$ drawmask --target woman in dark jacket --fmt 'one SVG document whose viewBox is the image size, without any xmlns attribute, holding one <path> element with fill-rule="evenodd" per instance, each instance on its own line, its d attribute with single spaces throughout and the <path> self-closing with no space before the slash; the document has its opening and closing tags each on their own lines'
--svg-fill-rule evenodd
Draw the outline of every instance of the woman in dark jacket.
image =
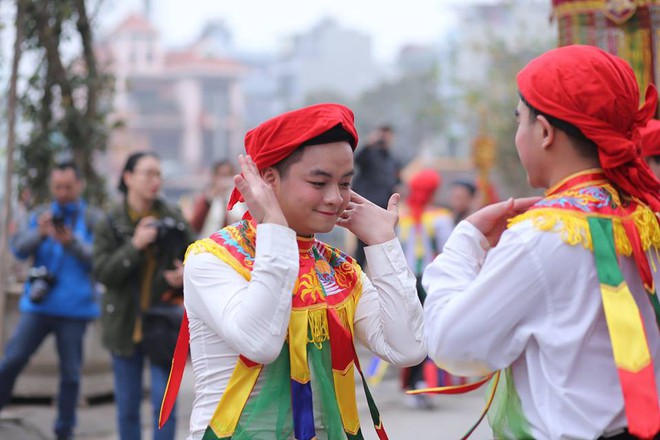
<svg viewBox="0 0 660 440">
<path fill-rule="evenodd" d="M 186 247 L 194 238 L 180 211 L 159 198 L 162 181 L 160 158 L 152 152 L 139 152 L 131 155 L 126 162 L 120 178 L 119 189 L 124 195 L 123 202 L 112 208 L 107 217 L 97 228 L 94 246 L 94 275 L 106 288 L 102 303 L 101 326 L 104 346 L 111 351 L 118 413 L 118 429 L 121 440 L 139 440 L 141 436 L 140 407 L 143 385 L 143 368 L 145 361 L 149 359 L 155 440 L 174 440 L 176 419 L 172 419 L 159 431 L 156 426 L 162 397 L 166 388 L 170 364 L 151 353 L 152 344 L 144 343 L 144 337 L 151 333 L 143 325 L 147 311 L 154 306 L 182 302 L 182 260 Z"/>
</svg>

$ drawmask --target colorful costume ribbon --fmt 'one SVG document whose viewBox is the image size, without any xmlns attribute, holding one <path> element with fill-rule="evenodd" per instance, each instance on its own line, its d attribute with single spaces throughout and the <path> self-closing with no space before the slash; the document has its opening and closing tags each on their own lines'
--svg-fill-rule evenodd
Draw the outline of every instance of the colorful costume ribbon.
<svg viewBox="0 0 660 440">
<path fill-rule="evenodd" d="M 652 360 L 640 312 L 618 265 L 618 256 L 632 256 L 636 263 L 639 274 L 655 312 L 656 322 L 660 324 L 660 308 L 646 251 L 652 247 L 657 250 L 660 246 L 660 229 L 657 218 L 651 209 L 635 198 L 620 193 L 600 170 L 589 170 L 570 177 L 547 191 L 546 198 L 537 203 L 527 212 L 511 220 L 510 225 L 530 219 L 539 230 L 559 232 L 566 243 L 573 245 L 580 244 L 593 251 L 599 279 L 604 310 L 622 390 L 629 433 L 643 439 L 653 438 L 660 430 L 660 410 Z"/>
<path fill-rule="evenodd" d="M 510 220 L 509 226 L 528 220 L 539 230 L 557 232 L 566 244 L 583 246 L 593 252 L 599 279 L 604 310 L 622 390 L 629 433 L 641 439 L 651 439 L 660 431 L 660 410 L 652 360 L 640 312 L 618 265 L 618 256 L 632 256 L 635 260 L 639 274 L 655 312 L 656 322 L 660 326 L 660 308 L 646 251 L 660 248 L 660 228 L 657 217 L 651 209 L 633 197 L 623 195 L 612 185 L 601 170 L 595 169 L 582 172 L 565 179 L 546 192 L 546 197 L 525 213 Z M 468 438 L 495 401 L 501 411 L 492 418 L 497 422 L 491 424 L 498 437 L 529 438 L 529 431 L 521 411 L 519 399 L 513 385 L 510 367 L 501 378 L 501 371 L 473 384 L 408 391 L 409 394 L 425 393 L 456 394 L 474 390 L 493 378 L 493 383 L 487 403 L 478 421 L 463 438 Z M 502 379 L 505 383 L 505 389 L 498 391 L 496 386 Z"/>
<path fill-rule="evenodd" d="M 354 371 L 360 373 L 376 432 L 381 440 L 387 439 L 379 414 L 363 376 L 353 342 L 353 319 L 362 288 L 360 267 L 350 257 L 333 248 L 313 239 L 299 238 L 300 270 L 294 290 L 287 340 L 279 356 L 272 364 L 262 365 L 240 356 L 232 375 L 203 437 L 204 440 L 230 439 L 249 431 L 256 420 L 263 426 L 272 426 L 275 438 L 305 440 L 316 439 L 315 414 L 321 417 L 329 439 L 363 439 L 357 410 Z M 249 281 L 254 262 L 255 228 L 251 222 L 244 220 L 192 245 L 187 252 L 210 252 L 234 268 Z M 174 402 L 185 362 L 175 356 L 159 424 L 164 424 Z M 177 354 L 187 353 L 188 339 L 181 336 L 180 340 L 186 349 L 176 350 Z M 252 391 L 261 376 L 262 391 L 253 395 Z"/>
</svg>

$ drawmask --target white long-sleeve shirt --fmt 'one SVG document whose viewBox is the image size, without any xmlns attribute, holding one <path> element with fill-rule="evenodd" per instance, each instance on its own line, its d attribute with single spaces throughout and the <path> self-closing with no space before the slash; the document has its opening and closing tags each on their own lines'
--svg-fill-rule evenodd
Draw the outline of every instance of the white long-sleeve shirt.
<svg viewBox="0 0 660 440">
<path fill-rule="evenodd" d="M 603 310 L 599 283 L 593 254 L 583 247 L 564 244 L 559 234 L 535 230 L 530 221 L 521 222 L 505 232 L 497 246 L 491 249 L 485 237 L 470 223 L 462 221 L 449 239 L 443 251 L 425 271 L 422 282 L 428 294 L 425 304 L 425 326 L 429 355 L 442 367 L 455 374 L 480 375 L 511 366 L 516 390 L 520 398 L 523 413 L 535 439 L 593 439 L 627 427 L 621 389 Z M 622 272 L 641 312 L 656 373 L 656 383 L 660 385 L 660 338 L 653 311 L 642 285 L 633 258 L 620 258 Z M 657 286 L 660 277 L 656 271 L 654 277 Z"/>
<path fill-rule="evenodd" d="M 191 416 L 189 440 L 201 439 L 241 354 L 255 362 L 267 364 L 275 360 L 281 351 L 288 327 L 293 290 L 299 269 L 299 256 L 295 233 L 291 229 L 272 224 L 259 224 L 257 228 L 257 237 L 254 263 L 250 282 L 219 258 L 209 253 L 192 254 L 188 256 L 184 271 L 185 304 L 189 320 L 191 353 L 195 382 L 195 397 Z M 355 312 L 355 336 L 370 350 L 392 364 L 403 366 L 415 365 L 423 360 L 426 355 L 423 334 L 423 313 L 417 297 L 414 275 L 408 268 L 398 240 L 394 239 L 385 243 L 365 248 L 373 282 L 363 275 L 362 279 L 363 291 Z M 261 378 L 255 386 L 255 393 L 261 389 Z"/>
</svg>

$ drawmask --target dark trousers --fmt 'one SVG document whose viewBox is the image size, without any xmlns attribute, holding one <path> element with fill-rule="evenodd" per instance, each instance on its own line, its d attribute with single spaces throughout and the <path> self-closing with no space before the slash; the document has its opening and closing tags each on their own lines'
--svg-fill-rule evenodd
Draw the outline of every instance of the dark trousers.
<svg viewBox="0 0 660 440">
<path fill-rule="evenodd" d="M 66 437 L 72 435 L 76 420 L 76 407 L 79 394 L 83 354 L 83 338 L 89 320 L 44 315 L 35 313 L 23 313 L 20 317 L 19 322 L 12 336 L 7 343 L 4 355 L 0 362 L 0 408 L 9 403 L 13 387 L 18 376 L 33 355 L 47 336 L 52 333 L 56 339 L 56 344 L 59 361 L 60 375 L 59 389 L 57 399 L 57 417 L 54 430 L 58 436 Z"/>
<path fill-rule="evenodd" d="M 112 355 L 112 364 L 115 386 L 115 397 L 117 408 L 118 433 L 121 440 L 140 440 L 142 431 L 140 410 L 142 399 L 144 365 L 147 361 L 139 345 L 132 356 L 124 356 Z M 152 405 L 152 412 L 153 440 L 173 440 L 176 432 L 176 404 L 169 419 L 162 429 L 158 429 L 158 421 L 162 399 L 167 387 L 169 375 L 169 367 L 149 363 L 151 381 L 150 394 Z"/>
</svg>

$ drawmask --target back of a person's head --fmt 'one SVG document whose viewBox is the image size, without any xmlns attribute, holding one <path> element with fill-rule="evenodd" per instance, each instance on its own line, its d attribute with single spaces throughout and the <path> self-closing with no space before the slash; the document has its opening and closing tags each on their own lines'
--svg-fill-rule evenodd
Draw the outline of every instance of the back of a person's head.
<svg viewBox="0 0 660 440">
<path fill-rule="evenodd" d="M 414 174 L 410 179 L 408 185 L 411 191 L 418 191 L 429 192 L 431 193 L 437 190 L 441 184 L 441 179 L 440 174 L 436 171 L 432 169 L 424 169 Z"/>
<path fill-rule="evenodd" d="M 442 180 L 440 174 L 436 171 L 432 169 L 424 169 L 414 174 L 410 179 L 408 183 L 409 193 L 406 199 L 406 203 L 410 209 L 413 218 L 416 222 L 420 221 L 422 213 L 426 207 L 432 203 L 436 192 L 440 186 Z"/>
<path fill-rule="evenodd" d="M 634 72 L 627 62 L 595 46 L 573 45 L 551 50 L 534 59 L 518 73 L 517 79 L 520 92 L 533 107 L 552 116 L 559 117 L 556 113 L 566 109 L 569 100 L 571 112 L 610 124 L 612 128 L 623 133 L 627 131 L 637 115 L 639 104 L 639 90 Z"/>
<path fill-rule="evenodd" d="M 655 87 L 650 85 L 646 92 L 644 105 L 639 106 L 640 95 L 636 77 L 630 65 L 622 59 L 594 46 L 572 45 L 551 50 L 534 59 L 518 73 L 516 78 L 520 95 L 526 104 L 541 113 L 573 126 L 597 148 L 598 160 L 607 177 L 626 193 L 633 195 L 660 209 L 660 186 L 641 156 L 641 139 L 640 130 L 656 112 L 658 99 Z"/>
<path fill-rule="evenodd" d="M 466 180 L 454 180 L 450 185 L 451 188 L 456 187 L 464 188 L 468 193 L 471 197 L 475 197 L 477 190 L 476 184 Z"/>
</svg>

